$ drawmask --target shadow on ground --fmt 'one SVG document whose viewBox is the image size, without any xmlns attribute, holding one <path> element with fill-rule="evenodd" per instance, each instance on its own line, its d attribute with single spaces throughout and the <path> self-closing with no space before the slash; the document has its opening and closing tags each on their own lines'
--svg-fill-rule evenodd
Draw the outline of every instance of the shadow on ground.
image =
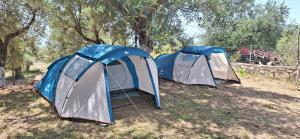
<svg viewBox="0 0 300 139">
<path fill-rule="evenodd" d="M 88 138 L 92 137 L 97 138 L 120 138 L 125 136 L 131 138 L 135 137 L 140 138 L 160 137 L 173 138 L 247 138 L 251 137 L 266 138 L 272 137 L 281 138 L 300 138 L 300 111 L 299 106 L 300 102 L 300 98 L 293 96 L 271 91 L 260 91 L 255 88 L 238 85 L 224 84 L 219 86 L 218 89 L 200 86 L 189 86 L 165 80 L 160 80 L 161 101 L 162 107 L 160 110 L 154 107 L 153 97 L 147 95 L 143 95 L 132 99 L 138 107 L 138 110 L 132 105 L 115 109 L 113 111 L 117 124 L 104 127 L 95 122 L 89 122 L 80 120 L 68 120 L 60 119 L 52 107 L 36 93 L 30 90 L 31 86 L 24 87 L 19 89 L 8 89 L 0 91 L 0 104 L 1 122 L 0 133 L 5 133 L 8 137 L 27 138 Z"/>
</svg>

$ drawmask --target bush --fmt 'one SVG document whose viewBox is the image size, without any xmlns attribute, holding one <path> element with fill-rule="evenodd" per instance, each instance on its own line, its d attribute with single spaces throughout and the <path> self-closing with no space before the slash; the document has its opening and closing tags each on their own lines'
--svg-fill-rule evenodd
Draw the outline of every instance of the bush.
<svg viewBox="0 0 300 139">
<path fill-rule="evenodd" d="M 167 54 L 172 53 L 181 48 L 179 47 L 181 46 L 176 47 L 172 47 L 172 46 L 168 44 L 169 45 L 166 45 L 159 47 L 154 48 L 150 55 L 155 58 L 156 57 L 162 54 Z"/>
<path fill-rule="evenodd" d="M 240 60 L 241 56 L 240 52 L 238 51 L 234 54 L 229 56 L 230 63 L 231 62 L 236 62 Z"/>
<path fill-rule="evenodd" d="M 297 36 L 295 35 L 287 35 L 285 36 L 284 36 L 278 41 L 277 46 L 277 52 L 280 57 L 279 61 L 281 65 L 297 65 Z"/>
<path fill-rule="evenodd" d="M 239 67 L 238 72 L 241 77 L 245 77 L 246 75 L 246 69 L 242 68 L 240 68 Z"/>
</svg>

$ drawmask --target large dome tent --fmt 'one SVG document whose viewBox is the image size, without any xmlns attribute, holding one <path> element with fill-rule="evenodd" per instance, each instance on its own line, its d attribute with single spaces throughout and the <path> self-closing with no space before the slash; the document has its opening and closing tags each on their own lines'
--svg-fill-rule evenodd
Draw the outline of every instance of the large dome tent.
<svg viewBox="0 0 300 139">
<path fill-rule="evenodd" d="M 235 73 L 232 68 L 227 58 L 227 54 L 223 48 L 211 46 L 187 46 L 176 52 L 171 54 L 163 54 L 159 56 L 155 59 L 158 66 L 159 77 L 179 82 L 186 84 L 197 84 L 208 85 L 216 87 L 218 83 L 217 81 L 232 81 L 240 84 L 240 80 Z"/>
<path fill-rule="evenodd" d="M 111 92 L 119 90 L 125 91 L 128 89 L 136 89 L 147 93 L 154 96 L 156 107 L 160 107 L 160 102 L 157 69 L 155 61 L 144 51 L 136 48 L 110 45 L 90 45 L 79 50 L 72 55 L 60 58 L 50 65 L 47 72 L 42 79 L 35 86 L 36 90 L 47 100 L 52 103 L 61 117 L 68 118 L 76 118 L 85 119 L 102 122 L 103 123 L 113 123 L 114 119 L 112 111 L 111 96 Z"/>
</svg>

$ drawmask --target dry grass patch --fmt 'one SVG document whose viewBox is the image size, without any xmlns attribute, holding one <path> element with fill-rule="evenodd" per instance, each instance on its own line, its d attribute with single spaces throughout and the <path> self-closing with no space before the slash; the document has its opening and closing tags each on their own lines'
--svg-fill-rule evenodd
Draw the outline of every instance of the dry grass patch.
<svg viewBox="0 0 300 139">
<path fill-rule="evenodd" d="M 165 80 L 160 80 L 161 101 L 162 105 L 162 109 L 156 109 L 151 97 L 143 95 L 132 99 L 137 105 L 141 114 L 132 106 L 124 107 L 112 110 L 116 120 L 116 124 L 105 127 L 101 126 L 97 123 L 81 120 L 67 120 L 59 118 L 54 109 L 42 98 L 36 93 L 31 91 L 33 78 L 25 82 L 21 82 L 16 86 L 10 86 L 6 89 L 0 91 L 0 138 L 4 138 L 8 137 L 15 138 L 114 138 L 245 138 L 300 138 L 300 92 L 296 91 L 295 86 L 289 83 L 257 77 L 246 76 L 242 78 L 242 85 L 230 84 L 222 84 L 217 89 L 204 86 L 193 85 L 189 86 Z"/>
</svg>

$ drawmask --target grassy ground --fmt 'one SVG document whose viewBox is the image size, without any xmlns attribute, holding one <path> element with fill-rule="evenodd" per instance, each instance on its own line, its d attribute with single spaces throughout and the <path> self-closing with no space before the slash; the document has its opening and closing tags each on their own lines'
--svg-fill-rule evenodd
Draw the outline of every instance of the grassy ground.
<svg viewBox="0 0 300 139">
<path fill-rule="evenodd" d="M 19 83 L 15 86 L 10 86 L 6 89 L 0 90 L 0 138 L 4 138 L 8 137 L 15 138 L 119 138 L 224 138 L 300 138 L 300 92 L 295 90 L 295 86 L 284 81 L 273 80 L 249 75 L 241 76 L 242 85 L 230 84 L 222 84 L 216 89 L 197 85 L 189 86 L 164 80 L 160 80 L 160 87 L 162 108 L 158 109 L 154 108 L 154 104 L 151 99 L 143 98 L 143 103 L 137 101 L 142 99 L 133 99 L 138 104 L 140 115 L 133 106 L 124 107 L 112 110 L 116 119 L 116 124 L 105 127 L 94 122 L 60 119 L 52 107 L 41 97 L 36 93 L 31 90 L 33 86 L 32 81 L 40 77 L 28 76 L 28 80 Z"/>
</svg>

